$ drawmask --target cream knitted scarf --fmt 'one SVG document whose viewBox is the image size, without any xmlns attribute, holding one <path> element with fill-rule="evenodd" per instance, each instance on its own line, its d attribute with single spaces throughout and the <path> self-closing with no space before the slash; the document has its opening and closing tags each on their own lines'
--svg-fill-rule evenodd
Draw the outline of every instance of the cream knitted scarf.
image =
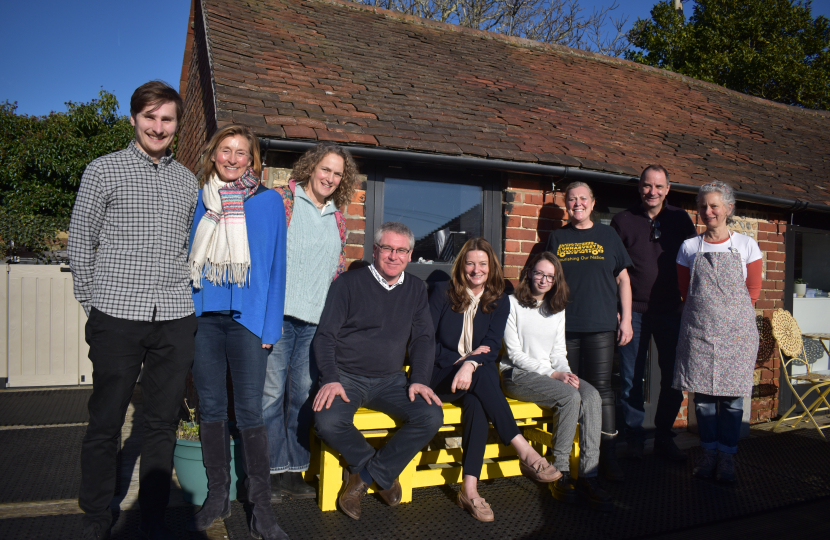
<svg viewBox="0 0 830 540">
<path fill-rule="evenodd" d="M 470 303 L 464 313 L 463 326 L 458 346 L 458 351 L 461 356 L 467 355 L 472 352 L 474 318 L 477 311 L 484 288 L 476 295 L 468 288 L 465 290 L 470 297 Z"/>
<path fill-rule="evenodd" d="M 225 183 L 214 173 L 202 191 L 202 198 L 206 211 L 200 221 L 195 234 L 189 258 L 190 272 L 194 288 L 201 288 L 202 275 L 215 285 L 234 283 L 241 286 L 248 280 L 250 267 L 250 256 L 244 208 L 244 203 L 258 188 L 259 180 L 255 175 L 253 169 L 248 169 L 241 178 L 233 182 Z"/>
</svg>

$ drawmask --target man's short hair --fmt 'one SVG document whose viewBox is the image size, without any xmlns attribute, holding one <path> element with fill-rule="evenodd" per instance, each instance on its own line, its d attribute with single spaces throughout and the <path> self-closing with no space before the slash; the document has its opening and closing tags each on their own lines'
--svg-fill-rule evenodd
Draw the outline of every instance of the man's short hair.
<svg viewBox="0 0 830 540">
<path fill-rule="evenodd" d="M 646 173 L 651 170 L 656 171 L 662 172 L 665 176 L 667 183 L 670 182 L 669 178 L 669 174 L 667 170 L 663 166 L 659 164 L 650 164 L 643 170 L 640 176 L 639 183 L 641 183 L 644 181 Z"/>
<path fill-rule="evenodd" d="M 409 237 L 409 242 L 410 250 L 414 248 L 414 235 L 410 228 L 403 223 L 390 221 L 382 224 L 374 233 L 374 243 L 379 246 L 383 233 L 390 232 Z"/>
<path fill-rule="evenodd" d="M 177 122 L 180 122 L 183 111 L 183 102 L 178 92 L 165 82 L 160 80 L 156 80 L 145 83 L 136 89 L 133 94 L 130 101 L 130 114 L 134 117 L 148 106 L 157 105 L 170 102 L 174 103 L 176 107 Z"/>
</svg>

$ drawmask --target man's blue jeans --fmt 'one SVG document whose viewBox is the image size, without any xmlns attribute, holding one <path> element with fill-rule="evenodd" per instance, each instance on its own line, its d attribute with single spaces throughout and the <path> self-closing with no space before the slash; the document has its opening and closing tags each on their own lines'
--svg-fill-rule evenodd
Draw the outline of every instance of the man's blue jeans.
<svg viewBox="0 0 830 540">
<path fill-rule="evenodd" d="M 315 414 L 315 425 L 318 436 L 344 458 L 352 474 L 358 473 L 365 468 L 381 488 L 390 489 L 396 479 L 415 455 L 425 447 L 443 424 L 443 409 L 435 404 L 430 405 L 418 394 L 412 402 L 408 396 L 408 379 L 403 371 L 381 378 L 372 378 L 346 373 L 339 369 L 340 380 L 348 399 L 348 404 L 339 396 L 335 397 L 329 409 L 324 408 Z M 354 414 L 361 407 L 382 412 L 401 422 L 400 426 L 389 440 L 380 448 L 375 450 L 354 425 Z"/>
<path fill-rule="evenodd" d="M 672 427 L 679 411 L 683 398 L 682 391 L 671 388 L 672 384 L 680 326 L 680 315 L 661 313 L 636 313 L 632 314 L 633 337 L 631 341 L 620 349 L 619 353 L 621 384 L 620 396 L 625 435 L 629 438 L 636 437 L 642 439 L 644 435 L 643 424 L 645 415 L 643 389 L 644 374 L 652 335 L 658 348 L 658 364 L 661 372 L 660 391 L 655 418 L 656 437 L 673 437 Z"/>
<path fill-rule="evenodd" d="M 282 336 L 269 355 L 262 403 L 263 415 L 269 439 L 270 469 L 273 474 L 287 471 L 300 472 L 308 469 L 310 458 L 310 427 L 312 420 L 312 403 L 309 393 L 318 376 L 315 362 L 310 361 L 311 343 L 317 329 L 316 325 L 286 316 L 283 323 Z"/>
<path fill-rule="evenodd" d="M 262 395 L 268 351 L 262 348 L 262 339 L 233 319 L 232 314 L 206 313 L 198 318 L 198 328 L 195 339 L 195 357 L 192 369 L 193 379 L 200 401 L 200 418 L 202 422 L 216 422 L 228 419 L 228 403 L 226 373 L 230 369 L 233 386 L 233 396 L 237 427 L 242 430 L 263 425 L 262 410 Z"/>
<path fill-rule="evenodd" d="M 715 450 L 730 454 L 736 454 L 743 416 L 743 397 L 729 397 L 713 396 L 695 393 L 694 398 L 695 410 L 698 426 L 698 431 L 702 449 Z"/>
</svg>

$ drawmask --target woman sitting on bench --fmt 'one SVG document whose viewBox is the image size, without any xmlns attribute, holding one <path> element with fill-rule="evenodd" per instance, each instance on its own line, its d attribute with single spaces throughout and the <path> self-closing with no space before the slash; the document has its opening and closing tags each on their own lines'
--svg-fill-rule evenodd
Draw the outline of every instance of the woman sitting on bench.
<svg viewBox="0 0 830 540">
<path fill-rule="evenodd" d="M 436 354 L 431 386 L 443 402 L 461 401 L 463 437 L 463 483 L 458 495 L 458 505 L 469 511 L 474 518 L 487 522 L 495 520 L 489 505 L 477 492 L 477 482 L 481 470 L 491 421 L 504 445 L 510 444 L 517 450 L 522 474 L 536 481 L 552 482 L 561 477 L 560 473 L 531 447 L 521 434 L 499 384 L 499 376 L 495 363 L 502 341 L 505 326 L 511 305 L 504 294 L 504 280 L 499 262 L 490 244 L 484 238 L 474 238 L 467 241 L 454 261 L 449 282 L 438 284 L 430 297 L 430 311 L 435 328 Z"/>
<path fill-rule="evenodd" d="M 508 357 L 501 362 L 503 388 L 506 395 L 517 400 L 534 403 L 555 411 L 551 443 L 554 455 L 554 465 L 564 475 L 550 487 L 554 498 L 564 503 L 574 503 L 579 496 L 587 499 L 593 507 L 603 510 L 612 510 L 612 498 L 598 484 L 597 476 L 601 427 L 601 397 L 593 386 L 571 373 L 566 354 L 565 327 L 565 310 L 569 292 L 560 262 L 552 252 L 544 252 L 536 256 L 523 274 L 514 294 L 509 297 L 510 311 L 504 334 Z M 579 424 L 580 458 L 578 480 L 574 483 L 569 472 L 569 457 L 578 420 Z"/>
</svg>

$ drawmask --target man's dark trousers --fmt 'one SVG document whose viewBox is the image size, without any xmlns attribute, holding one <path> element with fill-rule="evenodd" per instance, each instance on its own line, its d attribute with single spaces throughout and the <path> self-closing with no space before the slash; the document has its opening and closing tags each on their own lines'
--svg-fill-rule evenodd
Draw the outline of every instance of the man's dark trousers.
<svg viewBox="0 0 830 540">
<path fill-rule="evenodd" d="M 352 474 L 359 473 L 364 467 L 381 488 L 390 489 L 395 480 L 414 456 L 426 446 L 443 424 L 443 408 L 434 404 L 430 405 L 418 394 L 413 402 L 408 398 L 407 377 L 403 371 L 387 377 L 373 378 L 350 374 L 339 370 L 339 377 L 349 402 L 344 402 L 340 396 L 335 397 L 330 408 L 315 413 L 315 425 L 318 436 L 341 455 L 349 465 Z M 384 446 L 376 451 L 354 425 L 354 414 L 360 406 L 384 413 L 404 423 Z"/>
<path fill-rule="evenodd" d="M 182 400 L 186 376 L 194 358 L 194 338 L 198 322 L 194 315 L 170 321 L 145 322 L 114 318 L 92 307 L 85 329 L 86 340 L 90 347 L 89 357 L 93 365 L 93 392 L 88 405 L 90 418 L 81 453 L 82 478 L 79 499 L 86 523 L 99 522 L 106 530 L 112 521 L 109 509 L 116 483 L 116 459 L 119 437 L 137 378 L 144 364 L 141 384 L 143 417 L 139 485 L 139 502 L 143 521 L 162 520 L 169 499 L 175 432 Z"/>
<path fill-rule="evenodd" d="M 677 345 L 680 327 L 680 315 L 672 313 L 635 313 L 631 314 L 633 334 L 631 341 L 620 349 L 620 365 L 621 385 L 620 398 L 626 438 L 643 438 L 644 406 L 643 384 L 645 367 L 647 361 L 651 338 L 654 337 L 658 353 L 658 364 L 661 372 L 660 391 L 655 418 L 656 437 L 673 437 L 672 427 L 679 411 L 683 398 L 682 391 L 672 388 Z"/>
</svg>

